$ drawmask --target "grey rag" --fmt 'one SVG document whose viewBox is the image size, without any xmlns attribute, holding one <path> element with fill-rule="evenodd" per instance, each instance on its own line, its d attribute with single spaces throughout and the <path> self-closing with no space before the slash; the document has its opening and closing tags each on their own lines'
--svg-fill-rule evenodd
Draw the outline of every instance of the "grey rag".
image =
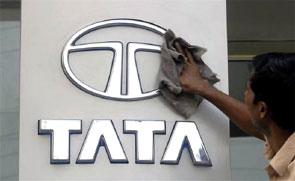
<svg viewBox="0 0 295 181">
<path fill-rule="evenodd" d="M 169 29 L 164 35 L 164 42 L 161 49 L 161 63 L 160 70 L 158 75 L 159 83 L 159 89 L 161 94 L 168 103 L 180 114 L 186 118 L 188 118 L 197 111 L 196 110 L 203 99 L 200 95 L 183 92 L 181 87 L 179 78 L 185 63 L 186 59 L 185 55 L 180 54 L 182 53 L 177 52 L 174 46 L 175 41 L 179 42 L 180 45 L 189 49 L 198 65 L 201 76 L 209 81 L 210 84 L 212 85 L 219 81 L 219 80 L 209 67 L 202 61 L 201 57 L 207 50 L 204 48 L 187 43 L 184 39 L 175 36 L 175 34 Z"/>
</svg>

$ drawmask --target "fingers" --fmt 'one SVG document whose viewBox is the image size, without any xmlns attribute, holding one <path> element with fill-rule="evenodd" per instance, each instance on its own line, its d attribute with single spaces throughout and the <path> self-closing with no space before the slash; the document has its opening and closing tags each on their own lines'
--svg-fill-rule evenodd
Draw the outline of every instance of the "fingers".
<svg viewBox="0 0 295 181">
<path fill-rule="evenodd" d="M 177 51 L 186 57 L 187 57 L 187 62 L 185 63 L 190 63 L 194 64 L 195 62 L 194 63 L 194 58 L 192 54 L 186 47 L 182 47 L 178 41 L 174 41 L 176 42 L 174 44 Z"/>
<path fill-rule="evenodd" d="M 189 63 L 195 64 L 194 63 L 194 58 L 190 51 L 186 48 L 183 50 L 185 51 L 185 55 L 187 58 Z"/>
<path fill-rule="evenodd" d="M 183 49 L 178 41 L 175 41 L 174 45 L 175 45 L 176 50 L 182 54 L 185 55 L 185 53 Z"/>
<path fill-rule="evenodd" d="M 184 62 L 182 70 L 180 73 L 180 77 L 181 76 L 186 73 L 189 72 L 190 72 L 191 64 L 187 61 L 185 62 Z"/>
</svg>

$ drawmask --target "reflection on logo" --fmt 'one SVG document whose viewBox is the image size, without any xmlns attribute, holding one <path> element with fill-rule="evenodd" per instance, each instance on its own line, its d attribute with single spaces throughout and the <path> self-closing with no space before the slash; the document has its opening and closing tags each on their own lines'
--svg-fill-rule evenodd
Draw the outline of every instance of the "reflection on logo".
<svg viewBox="0 0 295 181">
<path fill-rule="evenodd" d="M 136 52 L 160 52 L 161 47 L 158 45 L 131 42 L 127 43 L 127 56 L 126 69 L 123 66 L 123 43 L 118 41 L 106 42 L 83 44 L 75 44 L 79 39 L 89 33 L 96 30 L 111 27 L 123 26 L 139 28 L 156 33 L 162 36 L 166 31 L 164 28 L 148 22 L 132 19 L 114 19 L 103 21 L 90 25 L 82 29 L 72 36 L 70 40 L 67 42 L 62 54 L 62 67 L 69 80 L 80 89 L 90 94 L 108 99 L 123 100 L 138 100 L 150 98 L 158 95 L 159 91 L 158 89 L 145 92 L 142 89 L 135 57 Z M 69 54 L 74 52 L 93 51 L 101 51 L 106 50 L 112 51 L 114 56 L 112 62 L 112 66 L 106 87 L 104 91 L 97 90 L 81 81 L 73 72 L 69 63 Z M 123 78 L 123 70 L 126 70 L 126 78 Z M 127 87 L 125 93 L 123 93 L 123 86 Z M 122 84 L 126 81 L 126 85 Z"/>
</svg>

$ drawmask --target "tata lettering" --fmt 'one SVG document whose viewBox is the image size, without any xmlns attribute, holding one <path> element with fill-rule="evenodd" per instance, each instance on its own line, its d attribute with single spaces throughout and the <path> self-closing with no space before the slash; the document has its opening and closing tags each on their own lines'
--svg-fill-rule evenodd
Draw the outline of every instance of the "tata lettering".
<svg viewBox="0 0 295 181">
<path fill-rule="evenodd" d="M 100 147 L 104 147 L 111 163 L 128 163 L 128 159 L 125 152 L 112 120 L 93 120 L 89 128 L 88 132 L 76 161 L 77 164 L 91 164 L 95 162 Z M 163 164 L 178 164 L 180 160 L 183 149 L 187 148 L 194 165 L 199 166 L 212 166 L 210 159 L 202 140 L 195 122 L 183 121 L 176 121 L 173 128 L 160 163 Z M 50 163 L 53 164 L 70 164 L 70 134 L 82 134 L 82 120 L 39 120 L 38 125 L 38 135 L 50 135 L 51 140 Z M 123 134 L 134 134 L 136 139 L 136 152 L 135 159 L 137 164 L 155 164 L 155 151 L 154 139 L 155 134 L 160 135 L 166 134 L 166 122 L 163 120 L 153 120 L 149 121 L 135 120 L 123 120 Z"/>
</svg>

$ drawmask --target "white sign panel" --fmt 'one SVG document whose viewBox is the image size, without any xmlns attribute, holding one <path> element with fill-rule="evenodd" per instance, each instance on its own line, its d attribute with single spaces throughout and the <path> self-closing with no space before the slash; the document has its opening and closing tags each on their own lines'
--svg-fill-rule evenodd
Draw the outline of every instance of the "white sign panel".
<svg viewBox="0 0 295 181">
<path fill-rule="evenodd" d="M 161 45 L 163 41 L 162 35 L 169 29 L 193 44 L 205 47 L 209 50 L 203 57 L 204 61 L 216 72 L 221 81 L 215 85 L 226 93 L 228 88 L 227 71 L 227 50 L 225 1 L 217 0 L 174 1 L 90 0 L 22 0 L 21 81 L 20 140 L 20 180 L 157 180 L 230 180 L 228 137 L 228 120 L 219 110 L 207 101 L 203 101 L 195 115 L 186 120 L 177 114 L 162 98 L 157 87 L 157 74 L 159 70 Z"/>
</svg>

